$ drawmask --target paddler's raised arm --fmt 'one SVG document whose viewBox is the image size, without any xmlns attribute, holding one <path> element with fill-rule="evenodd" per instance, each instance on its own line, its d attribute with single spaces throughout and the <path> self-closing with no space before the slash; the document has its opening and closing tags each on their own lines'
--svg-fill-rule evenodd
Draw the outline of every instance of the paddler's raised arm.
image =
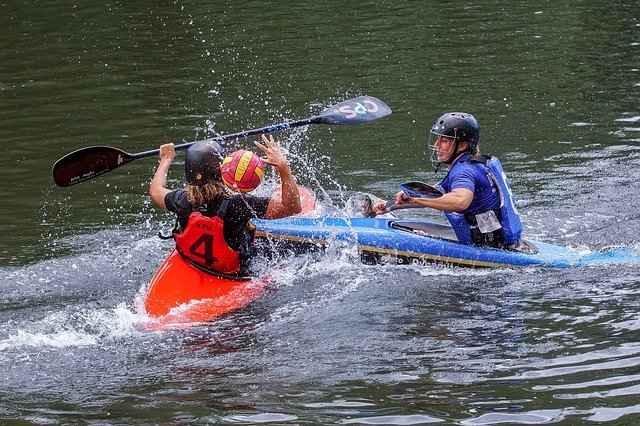
<svg viewBox="0 0 640 426">
<path fill-rule="evenodd" d="M 166 195 L 170 190 L 166 188 L 166 180 L 170 165 L 175 157 L 174 143 L 160 145 L 160 162 L 152 179 L 149 188 L 149 194 L 153 203 L 158 207 L 163 209 L 166 208 L 164 199 Z"/>
<path fill-rule="evenodd" d="M 266 218 L 272 219 L 290 216 L 300 213 L 302 210 L 299 190 L 286 158 L 279 145 L 274 139 L 272 135 L 267 136 L 262 135 L 263 144 L 256 142 L 256 146 L 262 150 L 266 156 L 265 161 L 275 167 L 281 179 L 281 199 L 273 196 L 269 203 L 266 214 Z"/>
</svg>

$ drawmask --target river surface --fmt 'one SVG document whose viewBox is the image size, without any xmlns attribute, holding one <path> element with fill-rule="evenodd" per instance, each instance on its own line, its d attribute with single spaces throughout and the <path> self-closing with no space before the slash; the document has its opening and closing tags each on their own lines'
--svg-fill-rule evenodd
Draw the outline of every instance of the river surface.
<svg viewBox="0 0 640 426">
<path fill-rule="evenodd" d="M 69 188 L 56 188 L 51 177 L 52 162 L 68 152 L 89 145 L 111 145 L 133 153 L 157 147 L 159 143 L 189 141 L 311 115 L 331 104 L 363 93 L 381 98 L 395 111 L 391 117 L 367 125 L 347 127 L 312 126 L 280 134 L 300 183 L 313 188 L 326 208 L 341 209 L 352 192 L 369 192 L 387 198 L 406 180 L 438 181 L 424 152 L 425 129 L 445 110 L 474 112 L 482 125 L 482 151 L 502 158 L 523 215 L 527 237 L 587 251 L 616 245 L 640 251 L 640 14 L 635 1 L 446 2 L 246 2 L 140 2 L 0 1 L 0 191 L 5 201 L 0 220 L 0 424 L 459 424 L 639 424 L 640 418 L 640 271 L 637 264 L 559 269 L 476 270 L 436 266 L 368 266 L 360 263 L 354 247 L 333 246 L 323 255 L 256 261 L 274 276 L 268 292 L 248 307 L 212 323 L 184 330 L 149 332 L 141 300 L 150 277 L 172 246 L 155 235 L 171 226 L 171 217 L 153 208 L 145 192 L 157 161 L 141 160 L 103 176 Z M 172 188 L 182 185 L 181 156 L 168 179 Z M 250 147 L 252 142 L 240 140 L 227 147 Z M 261 194 L 276 185 L 271 174 Z"/>
</svg>

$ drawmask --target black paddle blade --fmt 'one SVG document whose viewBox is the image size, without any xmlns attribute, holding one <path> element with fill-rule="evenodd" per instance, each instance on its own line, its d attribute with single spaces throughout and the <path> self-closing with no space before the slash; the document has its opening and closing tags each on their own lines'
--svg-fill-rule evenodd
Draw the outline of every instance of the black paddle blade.
<svg viewBox="0 0 640 426">
<path fill-rule="evenodd" d="M 95 146 L 81 149 L 70 153 L 56 161 L 53 167 L 53 177 L 56 184 L 62 187 L 70 186 L 99 176 L 123 165 L 133 160 L 131 155 L 119 149 L 106 146 Z"/>
<path fill-rule="evenodd" d="M 442 191 L 432 186 L 422 182 L 418 181 L 410 181 L 412 182 L 407 182 L 400 185 L 401 190 L 409 196 L 416 198 L 434 198 L 439 197 L 443 195 Z"/>
<path fill-rule="evenodd" d="M 369 122 L 382 118 L 391 114 L 392 110 L 382 101 L 374 97 L 368 96 L 361 96 L 334 105 L 322 111 L 314 120 L 316 123 L 341 125 L 350 124 L 357 124 Z"/>
</svg>

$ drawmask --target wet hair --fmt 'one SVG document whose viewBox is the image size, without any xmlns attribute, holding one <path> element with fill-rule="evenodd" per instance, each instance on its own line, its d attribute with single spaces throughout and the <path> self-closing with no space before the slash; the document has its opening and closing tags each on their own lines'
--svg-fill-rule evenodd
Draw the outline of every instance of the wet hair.
<svg viewBox="0 0 640 426">
<path fill-rule="evenodd" d="M 208 182 L 203 185 L 195 185 L 187 184 L 186 187 L 187 198 L 190 204 L 194 207 L 200 206 L 212 201 L 220 195 L 228 195 L 228 192 L 222 182 Z"/>
<path fill-rule="evenodd" d="M 481 156 L 479 144 L 474 147 L 469 147 L 467 152 L 469 152 L 472 157 L 476 158 L 480 158 Z"/>
</svg>

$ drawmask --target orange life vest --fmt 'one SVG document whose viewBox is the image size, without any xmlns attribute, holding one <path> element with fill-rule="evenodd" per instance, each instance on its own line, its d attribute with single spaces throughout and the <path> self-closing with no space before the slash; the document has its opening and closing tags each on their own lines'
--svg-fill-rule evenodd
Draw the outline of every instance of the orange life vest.
<svg viewBox="0 0 640 426">
<path fill-rule="evenodd" d="M 174 233 L 177 251 L 184 257 L 196 265 L 211 271 L 224 274 L 238 274 L 240 270 L 240 253 L 232 249 L 225 240 L 223 230 L 224 222 L 219 216 L 208 217 L 198 212 L 193 212 L 189 216 L 186 228 L 178 233 Z"/>
</svg>

